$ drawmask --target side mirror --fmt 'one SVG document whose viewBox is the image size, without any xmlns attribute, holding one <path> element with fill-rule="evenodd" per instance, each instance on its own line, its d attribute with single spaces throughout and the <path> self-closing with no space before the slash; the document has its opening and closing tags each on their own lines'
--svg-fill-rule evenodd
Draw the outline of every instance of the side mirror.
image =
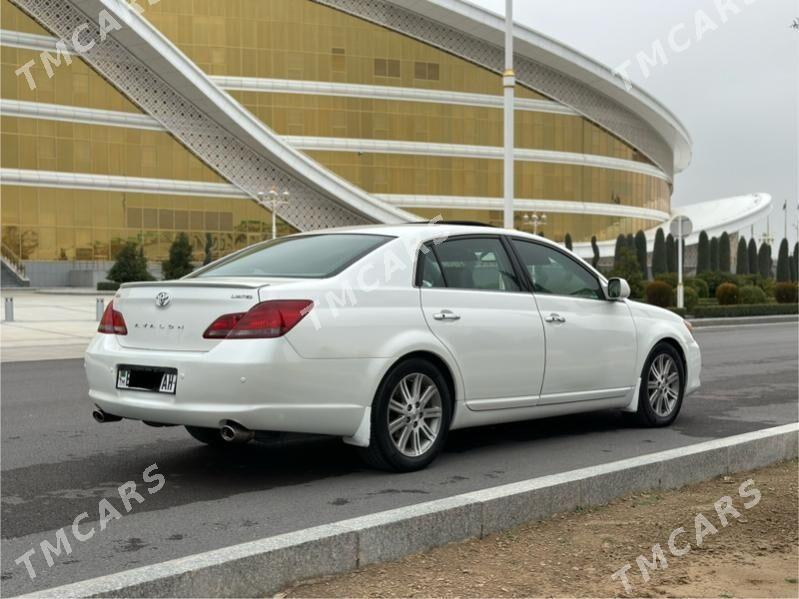
<svg viewBox="0 0 799 599">
<path fill-rule="evenodd" d="M 625 279 L 619 278 L 611 278 L 608 282 L 607 289 L 608 299 L 613 301 L 626 299 L 630 297 L 631 292 L 629 284 Z"/>
</svg>

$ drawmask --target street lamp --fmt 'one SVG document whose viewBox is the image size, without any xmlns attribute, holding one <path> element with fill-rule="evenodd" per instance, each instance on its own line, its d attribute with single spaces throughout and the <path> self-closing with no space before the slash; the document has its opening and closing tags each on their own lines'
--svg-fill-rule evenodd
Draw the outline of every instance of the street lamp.
<svg viewBox="0 0 799 599">
<path fill-rule="evenodd" d="M 290 193 L 287 189 L 281 195 L 273 186 L 268 193 L 269 199 L 265 199 L 267 194 L 263 192 L 258 192 L 257 197 L 260 204 L 266 207 L 270 210 L 272 217 L 272 240 L 276 239 L 277 235 L 276 213 L 278 208 L 287 204 L 288 204 Z"/>
<path fill-rule="evenodd" d="M 514 68 L 514 55 L 513 0 L 506 0 L 505 37 L 505 69 L 503 73 L 504 100 L 503 105 L 504 119 L 504 146 L 503 183 L 504 187 L 503 210 L 504 227 L 510 229 L 514 227 L 514 148 L 515 144 L 514 135 L 515 87 L 516 82 Z"/>
<path fill-rule="evenodd" d="M 538 234 L 538 230 L 539 226 L 544 226 L 547 222 L 547 215 L 545 214 L 534 213 L 530 214 L 528 213 L 523 215 L 523 221 L 526 227 L 532 225 L 533 229 L 533 234 Z"/>
</svg>

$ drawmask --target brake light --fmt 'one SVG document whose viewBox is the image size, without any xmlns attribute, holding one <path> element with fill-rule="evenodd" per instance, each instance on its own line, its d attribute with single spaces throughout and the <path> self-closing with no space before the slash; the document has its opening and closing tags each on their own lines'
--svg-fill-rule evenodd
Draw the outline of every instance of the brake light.
<svg viewBox="0 0 799 599">
<path fill-rule="evenodd" d="M 120 335 L 127 335 L 127 329 L 123 314 L 113 308 L 113 301 L 111 301 L 105 310 L 98 328 L 98 333 Z"/>
<path fill-rule="evenodd" d="M 204 333 L 202 337 L 210 339 L 275 338 L 283 336 L 298 324 L 313 308 L 313 302 L 309 300 L 271 300 L 257 304 L 246 313 L 234 313 L 221 316 L 212 323 Z"/>
<path fill-rule="evenodd" d="M 211 339 L 215 339 L 226 338 L 240 320 L 244 317 L 245 313 L 234 313 L 224 315 L 216 319 L 206 330 L 203 335 L 204 338 Z"/>
</svg>

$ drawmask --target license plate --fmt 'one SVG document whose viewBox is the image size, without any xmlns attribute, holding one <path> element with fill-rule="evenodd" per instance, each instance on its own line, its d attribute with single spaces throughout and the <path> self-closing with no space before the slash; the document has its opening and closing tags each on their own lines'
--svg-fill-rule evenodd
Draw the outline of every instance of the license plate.
<svg viewBox="0 0 799 599">
<path fill-rule="evenodd" d="M 128 366 L 124 365 L 118 367 L 117 375 L 116 388 L 120 389 L 168 394 L 175 394 L 177 382 L 177 370 L 173 368 L 150 367 L 140 366 Z"/>
</svg>

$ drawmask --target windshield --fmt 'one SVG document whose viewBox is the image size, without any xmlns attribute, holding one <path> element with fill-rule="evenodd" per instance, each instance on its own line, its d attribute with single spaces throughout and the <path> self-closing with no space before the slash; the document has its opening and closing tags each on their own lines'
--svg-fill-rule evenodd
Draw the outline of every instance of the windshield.
<svg viewBox="0 0 799 599">
<path fill-rule="evenodd" d="M 325 278 L 337 274 L 392 238 L 388 236 L 360 234 L 329 234 L 289 237 L 254 246 L 197 274 L 197 278 L 212 277 L 276 277 L 299 278 Z"/>
</svg>

